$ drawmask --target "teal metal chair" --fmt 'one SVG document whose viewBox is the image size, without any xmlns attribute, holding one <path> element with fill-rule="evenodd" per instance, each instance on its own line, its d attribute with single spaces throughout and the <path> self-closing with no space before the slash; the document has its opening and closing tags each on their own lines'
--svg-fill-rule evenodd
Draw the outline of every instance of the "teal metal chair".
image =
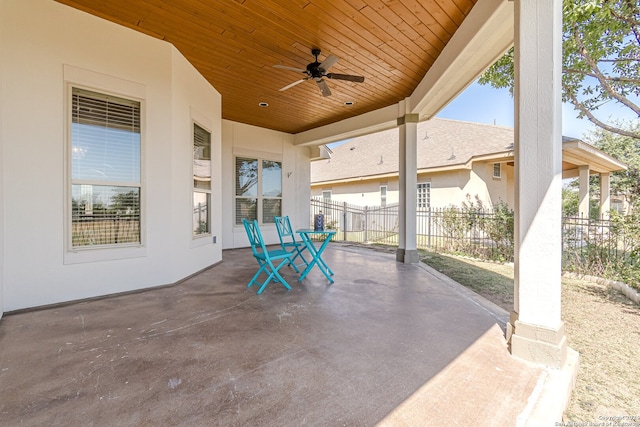
<svg viewBox="0 0 640 427">
<path fill-rule="evenodd" d="M 291 226 L 290 221 L 288 216 L 275 216 L 274 219 L 278 233 L 282 249 L 294 255 L 289 264 L 298 273 L 300 272 L 298 267 L 303 266 L 307 267 L 309 264 L 301 252 L 308 249 L 303 241 L 296 241 L 294 232 Z M 303 261 L 296 265 L 295 262 L 298 257 Z"/>
<path fill-rule="evenodd" d="M 257 220 L 249 221 L 243 218 L 242 220 L 246 231 L 253 254 L 257 261 L 260 267 L 246 287 L 250 287 L 255 283 L 261 285 L 256 294 L 261 294 L 270 282 L 280 282 L 286 289 L 291 290 L 290 286 L 279 272 L 282 266 L 290 263 L 293 254 L 282 249 L 267 251 Z M 263 271 L 269 276 L 262 283 L 257 280 Z"/>
</svg>

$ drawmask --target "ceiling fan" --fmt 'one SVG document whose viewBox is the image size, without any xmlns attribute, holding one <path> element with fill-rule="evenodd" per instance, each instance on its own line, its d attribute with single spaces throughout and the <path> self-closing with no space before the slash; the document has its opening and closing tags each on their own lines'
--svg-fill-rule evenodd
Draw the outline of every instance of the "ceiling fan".
<svg viewBox="0 0 640 427">
<path fill-rule="evenodd" d="M 318 57 L 321 53 L 321 49 L 312 49 L 312 54 L 315 58 L 315 62 L 310 63 L 303 69 L 281 65 L 274 65 L 274 68 L 284 69 L 302 73 L 306 76 L 278 90 L 284 91 L 298 84 L 311 79 L 316 82 L 323 96 L 330 96 L 331 92 L 324 78 L 349 81 L 361 83 L 364 82 L 364 77 L 360 76 L 334 73 L 327 73 L 327 70 L 340 59 L 334 55 L 329 55 L 322 63 L 318 62 Z"/>
</svg>

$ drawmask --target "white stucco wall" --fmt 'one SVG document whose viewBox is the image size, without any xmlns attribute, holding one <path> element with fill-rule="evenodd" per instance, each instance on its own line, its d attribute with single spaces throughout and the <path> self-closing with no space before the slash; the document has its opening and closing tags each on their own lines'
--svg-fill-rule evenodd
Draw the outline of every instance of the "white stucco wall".
<svg viewBox="0 0 640 427">
<path fill-rule="evenodd" d="M 323 191 L 332 190 L 332 200 L 354 204 L 360 206 L 380 206 L 380 185 L 387 185 L 387 205 L 399 202 L 399 182 L 397 177 L 393 178 L 375 179 L 332 184 L 323 186 L 314 186 L 312 192 L 313 196 L 321 196 Z M 431 182 L 431 208 L 441 208 L 453 205 L 459 205 L 466 199 L 466 190 L 473 191 L 478 191 L 478 185 L 482 184 L 476 176 L 475 181 L 471 182 L 469 170 L 461 170 L 457 171 L 443 172 L 433 174 L 420 174 L 417 179 L 418 183 Z M 483 194 L 486 193 L 486 188 L 480 188 Z"/>
<path fill-rule="evenodd" d="M 222 162 L 223 185 L 222 189 L 223 249 L 249 246 L 244 226 L 235 224 L 235 156 L 254 157 L 282 162 L 282 214 L 289 216 L 293 228 L 308 228 L 310 211 L 310 148 L 293 146 L 293 135 L 230 121 L 222 120 L 222 137 L 223 143 Z M 265 224 L 260 227 L 266 244 L 279 243 L 277 231 L 274 224 Z"/>
<path fill-rule="evenodd" d="M 5 234 L 4 229 L 5 219 L 4 210 L 5 212 L 4 204 L 5 194 L 4 190 L 5 184 L 5 157 L 3 151 L 3 141 L 5 140 L 4 133 L 5 128 L 4 123 L 4 116 L 3 112 L 4 104 L 2 101 L 4 98 L 4 87 L 7 81 L 3 78 L 4 72 L 4 66 L 6 59 L 4 53 L 4 34 L 3 30 L 6 17 L 0 4 L 0 319 L 4 311 L 4 262 Z"/>
<path fill-rule="evenodd" d="M 321 197 L 324 191 L 332 191 L 331 200 L 334 202 L 345 202 L 362 207 L 367 206 L 381 206 L 381 197 L 380 186 L 387 185 L 387 205 L 399 202 L 399 183 L 397 178 L 389 178 L 387 179 L 378 179 L 358 181 L 340 184 L 338 183 L 321 187 L 316 185 L 312 190 L 313 197 Z"/>
<path fill-rule="evenodd" d="M 513 167 L 502 163 L 501 168 L 501 177 L 497 178 L 493 177 L 493 162 L 480 162 L 474 163 L 469 182 L 464 189 L 465 194 L 470 194 L 475 203 L 475 195 L 479 196 L 484 206 L 490 208 L 497 203 L 502 202 L 506 203 L 513 208 Z"/>
<path fill-rule="evenodd" d="M 471 170 L 463 169 L 424 174 L 418 174 L 417 183 L 427 182 L 431 183 L 431 207 L 437 209 L 452 206 L 458 206 L 467 199 L 467 193 L 476 203 L 476 195 L 481 199 L 484 206 L 490 208 L 499 201 L 505 202 L 513 208 L 513 167 L 502 164 L 502 177 L 498 179 L 493 179 L 493 163 L 479 162 L 473 164 Z M 390 177 L 324 185 L 314 185 L 310 195 L 321 198 L 323 191 L 332 191 L 332 201 L 349 203 L 360 206 L 380 206 L 380 185 L 387 185 L 387 204 L 398 203 L 399 195 L 398 178 Z"/>
<path fill-rule="evenodd" d="M 181 249 L 174 252 L 172 261 L 175 277 L 181 278 L 201 269 L 203 265 L 210 265 L 212 259 L 219 261 L 222 256 L 222 222 L 221 191 L 223 178 L 221 173 L 222 157 L 222 147 L 221 96 L 216 92 L 211 90 L 211 86 L 176 49 L 172 49 L 172 112 L 173 118 L 172 141 L 170 149 L 174 173 L 170 182 L 163 183 L 172 188 L 172 208 L 173 247 Z M 194 122 L 211 133 L 211 161 L 212 165 L 211 212 L 211 235 L 196 238 L 192 238 L 193 182 L 193 174 L 191 166 L 193 159 L 193 126 Z M 213 245 L 213 237 L 217 239 Z"/>
<path fill-rule="evenodd" d="M 0 252 L 2 272 L 0 284 L 4 289 L 0 302 L 4 312 L 13 310 L 173 283 L 186 276 L 221 260 L 221 241 L 214 245 L 210 239 L 197 242 L 191 238 L 192 122 L 196 116 L 212 132 L 213 155 L 221 153 L 221 97 L 171 45 L 49 0 L 3 0 L 0 4 L 1 97 L 0 102 L 1 123 L 0 146 L 2 160 L 0 232 L 4 251 Z M 65 175 L 66 92 L 68 83 L 75 83 L 100 91 L 141 98 L 143 103 L 143 175 L 144 245 L 128 250 L 65 252 L 65 208 L 68 192 Z M 219 199 L 221 190 L 220 155 L 213 164 L 213 199 Z M 221 207 L 214 202 L 213 233 L 220 236 L 222 228 Z"/>
</svg>

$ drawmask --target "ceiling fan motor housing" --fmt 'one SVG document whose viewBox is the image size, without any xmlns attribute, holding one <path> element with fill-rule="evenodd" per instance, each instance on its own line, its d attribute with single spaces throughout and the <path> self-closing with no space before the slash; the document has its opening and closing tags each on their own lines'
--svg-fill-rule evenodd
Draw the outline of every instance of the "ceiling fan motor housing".
<svg viewBox="0 0 640 427">
<path fill-rule="evenodd" d="M 308 64 L 306 68 L 310 76 L 315 79 L 321 79 L 326 71 L 325 69 L 319 68 L 321 64 L 318 60 L 318 56 L 319 56 L 322 50 L 315 48 L 312 50 L 312 54 L 315 58 L 315 62 Z"/>
<path fill-rule="evenodd" d="M 324 70 L 318 67 L 322 64 L 316 61 L 312 63 L 308 64 L 306 68 L 308 73 L 309 73 L 312 78 L 320 78 L 322 77 L 325 70 Z"/>
</svg>

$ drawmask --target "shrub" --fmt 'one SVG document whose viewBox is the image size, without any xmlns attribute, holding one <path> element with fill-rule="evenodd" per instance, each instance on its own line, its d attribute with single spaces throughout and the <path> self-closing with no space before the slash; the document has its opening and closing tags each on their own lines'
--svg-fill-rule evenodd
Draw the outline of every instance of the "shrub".
<svg viewBox="0 0 640 427">
<path fill-rule="evenodd" d="M 640 289 L 640 215 L 634 214 L 623 216 L 612 210 L 609 221 L 585 221 L 572 223 L 564 228 L 563 241 L 563 269 L 581 274 L 591 275 L 624 282 L 631 286 Z"/>
<path fill-rule="evenodd" d="M 513 261 L 514 257 L 514 212 L 506 203 L 499 201 L 494 207 L 492 215 L 481 217 L 479 223 L 480 227 L 489 237 L 495 245 L 495 251 L 492 251 L 492 259 L 499 261 Z"/>
</svg>

